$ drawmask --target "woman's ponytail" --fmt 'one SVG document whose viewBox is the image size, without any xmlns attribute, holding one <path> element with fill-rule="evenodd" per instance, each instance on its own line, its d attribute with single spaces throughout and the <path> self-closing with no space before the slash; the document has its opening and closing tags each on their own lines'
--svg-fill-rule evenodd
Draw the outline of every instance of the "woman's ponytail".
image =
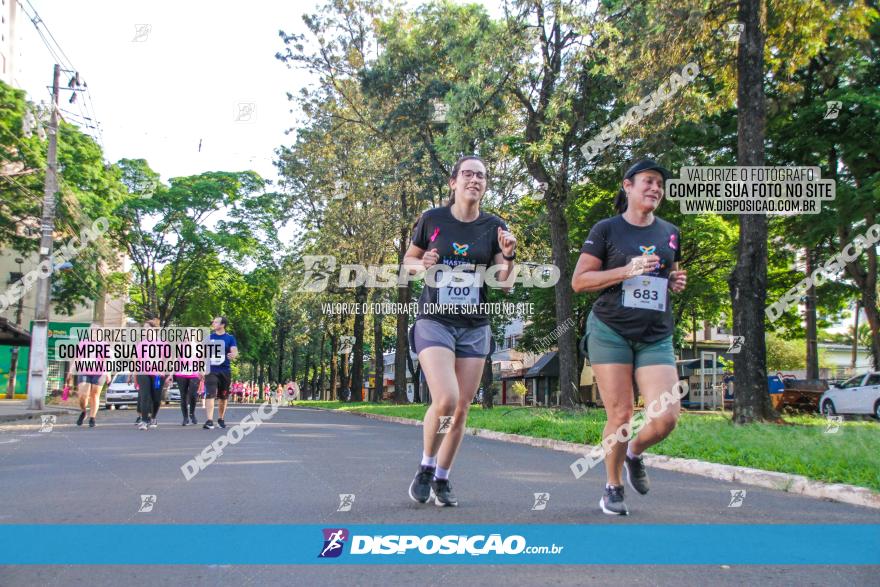
<svg viewBox="0 0 880 587">
<path fill-rule="evenodd" d="M 619 214 L 623 214 L 627 209 L 628 205 L 628 201 L 627 197 L 626 192 L 622 187 L 616 196 L 614 205 L 617 210 Z"/>
</svg>

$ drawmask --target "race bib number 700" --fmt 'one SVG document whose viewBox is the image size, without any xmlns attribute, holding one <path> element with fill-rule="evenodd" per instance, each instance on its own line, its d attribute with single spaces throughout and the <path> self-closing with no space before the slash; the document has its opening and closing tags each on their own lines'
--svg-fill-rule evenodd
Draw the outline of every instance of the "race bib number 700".
<svg viewBox="0 0 880 587">
<path fill-rule="evenodd" d="M 641 275 L 629 278 L 622 282 L 623 298 L 623 306 L 628 307 L 661 311 L 665 311 L 668 279 L 652 276 Z"/>
<path fill-rule="evenodd" d="M 452 305 L 475 305 L 479 303 L 480 297 L 480 288 L 472 274 L 468 273 L 455 273 L 453 278 L 449 284 L 438 288 L 438 303 Z"/>
</svg>

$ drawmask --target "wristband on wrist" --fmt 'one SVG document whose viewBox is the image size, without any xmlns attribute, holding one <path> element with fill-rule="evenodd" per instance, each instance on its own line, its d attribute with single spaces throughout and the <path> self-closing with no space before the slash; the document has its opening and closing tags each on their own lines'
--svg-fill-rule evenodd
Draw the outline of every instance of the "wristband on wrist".
<svg viewBox="0 0 880 587">
<path fill-rule="evenodd" d="M 511 260 L 515 260 L 516 256 L 516 252 L 514 251 L 513 255 L 509 256 L 505 255 L 502 251 L 502 255 L 503 259 L 511 261 Z"/>
</svg>

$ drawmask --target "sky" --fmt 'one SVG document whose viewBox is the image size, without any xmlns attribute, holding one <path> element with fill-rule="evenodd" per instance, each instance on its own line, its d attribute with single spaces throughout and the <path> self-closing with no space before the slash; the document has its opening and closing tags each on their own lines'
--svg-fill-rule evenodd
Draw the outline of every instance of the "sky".
<svg viewBox="0 0 880 587">
<path fill-rule="evenodd" d="M 296 93 L 310 81 L 305 72 L 289 69 L 274 55 L 285 48 L 277 31 L 305 33 L 302 14 L 315 12 L 320 3 L 313 0 L 287 2 L 252 0 L 248 4 L 230 0 L 155 0 L 136 2 L 100 0 L 30 0 L 31 4 L 86 83 L 104 136 L 102 142 L 107 160 L 115 162 L 121 158 L 144 158 L 164 179 L 212 170 L 232 171 L 253 169 L 266 179 L 277 179 L 272 155 L 279 146 L 294 141 L 284 132 L 297 124 L 286 92 Z M 35 101 L 48 99 L 54 61 L 30 21 L 20 12 L 19 29 L 22 39 L 21 85 Z M 62 108 L 79 114 L 79 107 L 67 104 L 70 92 L 62 92 Z"/>
<path fill-rule="evenodd" d="M 110 162 L 123 158 L 143 158 L 165 179 L 212 170 L 231 171 L 253 169 L 268 179 L 276 178 L 272 161 L 274 149 L 291 140 L 283 132 L 295 124 L 285 92 L 296 92 L 308 80 L 303 72 L 289 70 L 273 56 L 284 47 L 277 30 L 304 32 L 300 14 L 314 7 L 312 3 L 288 2 L 256 2 L 247 7 L 240 1 L 175 1 L 126 2 L 50 0 L 30 0 L 56 40 L 87 83 L 102 131 L 105 156 Z M 54 61 L 29 21 L 22 19 L 23 54 L 20 82 L 32 97 L 47 98 Z M 62 108 L 78 113 L 80 108 L 66 103 L 70 92 L 62 92 Z"/>
</svg>

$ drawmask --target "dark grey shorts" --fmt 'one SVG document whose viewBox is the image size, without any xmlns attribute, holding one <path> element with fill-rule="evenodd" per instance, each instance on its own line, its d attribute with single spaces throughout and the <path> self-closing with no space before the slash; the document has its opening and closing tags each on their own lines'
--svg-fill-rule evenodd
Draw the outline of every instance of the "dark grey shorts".
<svg viewBox="0 0 880 587">
<path fill-rule="evenodd" d="M 456 357 L 465 358 L 485 358 L 490 353 L 491 330 L 489 325 L 477 327 L 454 327 L 428 319 L 418 319 L 413 327 L 412 340 L 414 349 L 417 354 L 429 347 L 438 346 L 446 348 L 454 352 Z"/>
</svg>

